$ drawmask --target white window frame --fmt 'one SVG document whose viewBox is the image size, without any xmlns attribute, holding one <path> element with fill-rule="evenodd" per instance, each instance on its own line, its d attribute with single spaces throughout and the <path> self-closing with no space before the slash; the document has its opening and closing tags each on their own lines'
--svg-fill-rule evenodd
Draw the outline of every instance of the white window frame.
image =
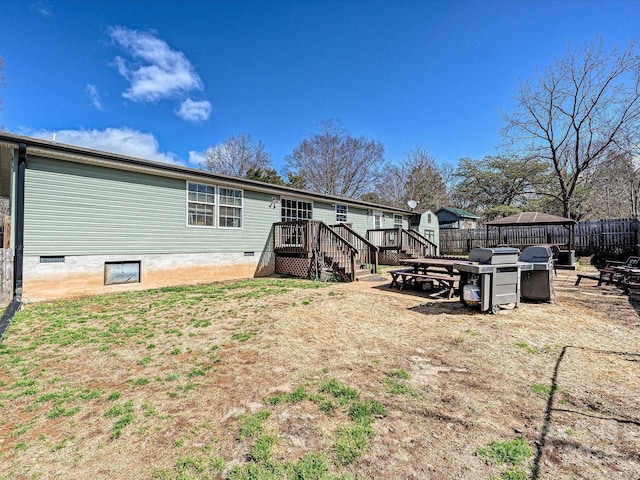
<svg viewBox="0 0 640 480">
<path fill-rule="evenodd" d="M 335 207 L 336 218 L 336 222 L 341 223 L 348 223 L 348 206 L 344 204 L 336 204 Z M 343 211 L 339 211 L 339 208 L 345 210 Z"/>
<path fill-rule="evenodd" d="M 398 214 L 394 214 L 393 218 L 394 220 L 394 228 L 402 228 L 403 226 L 403 216 Z M 399 223 L 398 221 L 399 218 Z"/>
<path fill-rule="evenodd" d="M 280 203 L 281 205 L 281 216 L 280 214 L 281 221 L 313 220 L 313 215 L 314 205 L 313 201 L 306 200 L 298 198 L 290 197 L 281 197 Z M 285 207 L 285 202 L 300 202 L 310 205 L 309 216 L 308 218 L 300 218 L 297 214 L 295 219 L 287 218 L 286 220 L 283 214 L 283 209 L 288 208 L 290 210 L 294 210 L 289 207 Z M 296 203 L 296 209 L 295 207 L 296 213 L 300 211 Z"/>
<path fill-rule="evenodd" d="M 427 229 L 425 228 L 423 234 L 424 232 L 424 237 L 434 243 L 435 243 L 435 230 L 433 229 Z"/>
<path fill-rule="evenodd" d="M 186 226 L 190 228 L 223 229 L 230 229 L 239 230 L 243 229 L 244 223 L 244 190 L 238 188 L 227 186 L 222 186 L 210 183 L 193 181 L 188 180 L 186 183 L 186 219 L 185 217 Z M 212 211 L 212 215 L 213 225 L 199 225 L 191 222 L 190 208 L 190 204 L 198 204 L 208 206 Z M 220 225 L 221 208 L 238 208 L 240 211 L 240 226 L 232 226 Z M 220 193 L 221 189 L 232 190 L 240 193 L 240 205 L 221 203 L 221 197 Z M 205 192 L 204 195 L 211 198 L 191 200 L 190 195 L 190 185 L 201 185 L 213 189 L 213 193 L 209 193 Z"/>
<path fill-rule="evenodd" d="M 244 190 L 236 188 L 223 186 L 217 186 L 217 220 L 218 228 L 223 229 L 233 229 L 238 230 L 243 228 L 244 198 Z M 238 208 L 240 211 L 239 219 L 240 221 L 240 226 L 231 226 L 221 225 L 221 210 L 223 207 L 232 208 Z M 223 189 L 236 191 L 240 193 L 240 205 L 231 205 L 222 203 L 222 196 L 219 192 Z"/>
<path fill-rule="evenodd" d="M 372 214 L 372 226 L 374 230 L 379 230 L 383 228 L 384 226 L 384 216 L 383 212 L 379 211 L 373 211 Z"/>
<path fill-rule="evenodd" d="M 187 181 L 186 184 L 186 226 L 193 228 L 216 228 L 217 222 L 216 214 L 217 206 L 217 192 L 218 190 L 216 185 L 201 182 Z M 199 225 L 191 222 L 190 213 L 189 211 L 191 203 L 196 204 L 211 206 L 213 210 L 213 225 Z M 197 200 L 190 200 L 190 184 L 197 185 L 202 185 L 208 187 L 213 188 L 213 202 Z"/>
</svg>

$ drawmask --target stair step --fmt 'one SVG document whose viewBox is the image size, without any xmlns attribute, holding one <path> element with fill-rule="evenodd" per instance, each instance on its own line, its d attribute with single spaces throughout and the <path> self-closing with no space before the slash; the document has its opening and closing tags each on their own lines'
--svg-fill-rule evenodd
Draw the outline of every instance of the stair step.
<svg viewBox="0 0 640 480">
<path fill-rule="evenodd" d="M 355 278 L 358 279 L 365 276 L 372 275 L 371 270 L 367 268 L 363 268 L 365 269 L 356 269 L 355 274 Z"/>
<path fill-rule="evenodd" d="M 355 277 L 355 281 L 365 281 L 369 278 L 374 278 L 372 277 L 381 278 L 381 275 L 379 274 L 373 274 L 369 272 L 366 274 L 356 275 Z"/>
</svg>

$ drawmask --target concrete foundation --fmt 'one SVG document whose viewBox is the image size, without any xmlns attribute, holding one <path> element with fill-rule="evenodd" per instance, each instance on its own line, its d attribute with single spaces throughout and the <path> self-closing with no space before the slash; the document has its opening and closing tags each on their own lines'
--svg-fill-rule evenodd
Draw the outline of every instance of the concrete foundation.
<svg viewBox="0 0 640 480">
<path fill-rule="evenodd" d="M 32 302 L 156 288 L 171 286 L 201 284 L 224 280 L 251 278 L 273 274 L 275 269 L 274 255 L 256 251 L 252 257 L 241 253 L 172 254 L 162 255 L 115 255 L 65 256 L 63 262 L 51 263 L 41 263 L 41 257 L 24 257 L 23 302 Z M 105 285 L 105 262 L 140 262 L 140 282 L 109 285 Z"/>
</svg>

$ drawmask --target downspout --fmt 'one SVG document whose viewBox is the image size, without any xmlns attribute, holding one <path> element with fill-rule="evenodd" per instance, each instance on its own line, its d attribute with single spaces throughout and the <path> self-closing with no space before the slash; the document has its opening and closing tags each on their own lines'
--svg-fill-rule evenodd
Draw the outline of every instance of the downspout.
<svg viewBox="0 0 640 480">
<path fill-rule="evenodd" d="M 8 327 L 14 315 L 20 310 L 22 305 L 23 273 L 23 254 L 24 232 L 24 196 L 26 161 L 26 144 L 20 142 L 19 147 L 16 183 L 15 208 L 15 243 L 14 247 L 15 251 L 14 256 L 14 298 L 5 310 L 0 318 L 0 344 L 4 337 L 4 332 Z"/>
<path fill-rule="evenodd" d="M 24 227 L 24 209 L 26 158 L 26 144 L 20 142 L 19 147 L 16 186 L 16 200 L 15 239 L 14 277 L 14 298 L 21 300 L 23 289 L 23 261 Z"/>
</svg>

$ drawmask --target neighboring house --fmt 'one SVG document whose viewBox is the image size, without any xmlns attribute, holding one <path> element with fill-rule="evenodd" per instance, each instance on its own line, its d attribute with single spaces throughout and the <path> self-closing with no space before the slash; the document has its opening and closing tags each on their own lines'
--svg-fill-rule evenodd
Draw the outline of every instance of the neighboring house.
<svg viewBox="0 0 640 480">
<path fill-rule="evenodd" d="M 225 176 L 172 164 L 150 161 L 0 132 L 0 156 L 3 178 L 6 170 L 11 172 L 11 247 L 14 252 L 14 294 L 25 302 L 59 298 L 269 275 L 276 271 L 279 257 L 280 272 L 310 271 L 312 261 L 320 258 L 348 279 L 354 280 L 356 268 L 365 269 L 373 260 L 360 258 L 361 250 L 371 246 L 365 241 L 368 231 L 393 228 L 408 229 L 410 211 L 249 180 Z M 338 254 L 346 257 L 350 264 L 338 264 Z M 330 245 L 332 250 L 312 251 Z M 343 224 L 333 229 L 326 226 Z"/>
<path fill-rule="evenodd" d="M 410 218 L 410 229 L 414 230 L 427 239 L 437 245 L 439 245 L 439 221 L 435 213 L 430 210 L 421 210 L 413 213 Z"/>
<path fill-rule="evenodd" d="M 436 211 L 435 213 L 438 218 L 440 229 L 477 229 L 477 221 L 480 217 L 479 216 L 461 209 L 450 207 L 443 207 Z"/>
</svg>

